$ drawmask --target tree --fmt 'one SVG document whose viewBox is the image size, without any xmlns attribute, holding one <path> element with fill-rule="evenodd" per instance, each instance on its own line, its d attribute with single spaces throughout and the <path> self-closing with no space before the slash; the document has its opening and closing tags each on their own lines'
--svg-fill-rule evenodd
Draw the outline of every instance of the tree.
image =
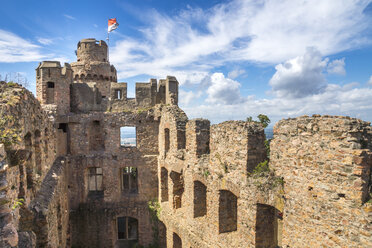
<svg viewBox="0 0 372 248">
<path fill-rule="evenodd" d="M 248 117 L 246 121 L 249 122 L 254 122 L 261 123 L 264 128 L 266 128 L 269 124 L 271 122 L 268 116 L 267 116 L 263 114 L 260 114 L 256 117 L 260 120 L 258 121 L 254 121 L 252 117 Z"/>
<path fill-rule="evenodd" d="M 260 114 L 256 117 L 258 118 L 260 123 L 262 124 L 265 129 L 269 124 L 271 122 L 268 116 L 261 114 Z"/>
</svg>

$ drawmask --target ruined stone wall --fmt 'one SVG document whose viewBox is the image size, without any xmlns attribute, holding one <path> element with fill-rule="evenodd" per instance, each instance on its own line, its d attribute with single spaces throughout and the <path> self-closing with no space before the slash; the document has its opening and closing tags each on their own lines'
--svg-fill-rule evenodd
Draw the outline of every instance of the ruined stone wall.
<svg viewBox="0 0 372 248">
<path fill-rule="evenodd" d="M 22 87 L 12 83 L 8 84 L 1 82 L 0 87 L 0 92 L 2 101 L 0 105 L 0 114 L 2 118 L 0 127 L 2 148 L 1 155 L 1 193 L 0 200 L 1 204 L 0 209 L 1 218 L 0 223 L 2 247 L 18 246 L 22 248 L 24 244 L 31 245 L 35 245 L 40 239 L 34 224 L 38 221 L 38 217 L 32 210 L 33 203 L 51 189 L 45 185 L 47 178 L 51 176 L 50 171 L 55 160 L 56 156 L 55 130 L 46 113 L 42 109 L 39 103 L 30 92 Z M 48 217 L 49 223 L 58 218 L 51 210 Z M 54 192 L 53 198 L 63 194 L 62 189 Z M 60 229 L 67 234 L 67 222 Z M 69 214 L 65 211 L 61 214 L 61 218 L 65 218 Z M 43 226 L 44 231 L 52 230 L 47 226 Z M 49 239 L 57 242 L 56 237 Z M 64 198 L 64 204 L 68 203 Z"/>
<path fill-rule="evenodd" d="M 160 80 L 159 87 L 158 87 L 156 79 L 150 79 L 150 82 L 146 83 L 136 83 L 135 92 L 135 98 L 127 98 L 127 83 L 111 83 L 111 91 L 110 106 L 109 111 L 116 112 L 126 111 L 131 110 L 136 108 L 139 109 L 146 110 L 156 105 L 156 103 L 161 103 L 171 105 L 178 105 L 178 82 L 175 77 L 167 76 L 167 78 Z"/>
<path fill-rule="evenodd" d="M 274 128 L 274 138 L 271 144 L 271 157 L 270 166 L 275 169 L 276 173 L 284 178 L 285 202 L 283 220 L 283 247 L 309 247 L 372 247 L 371 230 L 371 215 L 372 206 L 370 202 L 371 178 L 372 155 L 371 142 L 372 132 L 370 123 L 346 117 L 320 116 L 309 117 L 305 116 L 294 119 L 283 120 L 277 123 Z"/>
<path fill-rule="evenodd" d="M 157 160 L 158 148 L 157 143 L 159 122 L 155 120 L 154 111 L 151 109 L 147 111 L 112 113 L 99 112 L 77 115 L 71 115 L 68 123 L 70 135 L 70 154 L 68 154 L 70 171 L 69 182 L 71 215 L 70 222 L 72 229 L 72 245 L 76 247 L 119 247 L 128 241 L 118 240 L 117 217 L 130 217 L 138 220 L 138 243 L 142 245 L 148 245 L 153 242 L 153 228 L 150 218 L 148 207 L 148 201 L 156 199 L 158 190 L 157 173 Z M 122 170 L 127 167 L 137 168 L 136 177 L 138 187 L 136 192 L 126 192 L 123 186 Z M 127 126 L 136 127 L 136 147 L 123 146 L 120 142 L 120 128 Z M 96 192 L 89 189 L 89 168 L 102 168 L 102 188 Z M 98 141 L 98 146 L 94 144 Z"/>
<path fill-rule="evenodd" d="M 161 121 L 159 129 L 159 162 L 158 169 L 160 212 L 160 219 L 165 225 L 167 241 L 167 247 L 254 247 L 256 243 L 256 226 L 262 222 L 262 212 L 260 206 L 267 206 L 274 213 L 265 220 L 272 224 L 272 232 L 268 234 L 264 231 L 258 232 L 258 244 L 260 237 L 265 235 L 269 236 L 269 245 L 279 244 L 281 229 L 281 221 L 277 216 L 283 209 L 282 187 L 280 179 L 269 173 L 263 177 L 253 177 L 248 172 L 249 165 L 265 159 L 266 153 L 263 142 L 265 138 L 263 129 L 260 125 L 239 121 L 232 121 L 210 126 L 209 120 L 197 119 L 188 121 L 184 113 L 176 107 L 163 107 L 161 115 Z M 182 130 L 186 125 L 186 149 L 179 149 L 177 135 L 177 131 Z M 167 145 L 167 133 L 169 128 L 169 145 Z M 249 155 L 250 148 L 254 151 Z"/>
<path fill-rule="evenodd" d="M 72 72 L 71 68 L 69 64 L 65 63 L 64 67 L 61 67 L 60 62 L 56 61 L 45 61 L 40 63 L 36 70 L 36 90 L 37 98 L 46 110 L 48 110 L 54 115 L 66 115 L 70 110 L 70 85 L 72 82 Z"/>
</svg>

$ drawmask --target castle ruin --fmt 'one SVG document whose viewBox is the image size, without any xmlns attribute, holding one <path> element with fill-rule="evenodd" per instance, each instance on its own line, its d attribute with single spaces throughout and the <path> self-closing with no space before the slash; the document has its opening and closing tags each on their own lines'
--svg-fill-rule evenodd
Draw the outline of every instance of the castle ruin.
<svg viewBox="0 0 372 248">
<path fill-rule="evenodd" d="M 160 80 L 152 79 L 147 83 L 136 83 L 135 98 L 127 98 L 127 83 L 118 83 L 116 68 L 108 62 L 108 48 L 105 42 L 92 39 L 82 39 L 77 46 L 77 62 L 62 65 L 55 61 L 42 61 L 36 69 L 37 98 L 18 84 L 1 82 L 0 87 L 0 247 L 52 247 L 96 248 L 123 247 L 201 248 L 352 247 L 372 247 L 372 202 L 371 198 L 372 130 L 371 123 L 348 117 L 312 115 L 279 121 L 275 126 L 269 154 L 265 145 L 264 129 L 258 122 L 230 121 L 212 125 L 205 119 L 189 119 L 178 106 L 178 83 L 175 77 L 169 76 Z M 269 155 L 269 170 L 256 166 L 266 160 Z"/>
</svg>

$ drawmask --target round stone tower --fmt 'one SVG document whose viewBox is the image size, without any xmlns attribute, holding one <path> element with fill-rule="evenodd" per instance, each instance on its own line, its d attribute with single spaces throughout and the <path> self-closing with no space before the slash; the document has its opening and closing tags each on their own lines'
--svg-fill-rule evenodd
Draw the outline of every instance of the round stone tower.
<svg viewBox="0 0 372 248">
<path fill-rule="evenodd" d="M 98 41 L 94 39 L 90 38 L 86 39 L 82 39 L 78 44 L 77 51 L 77 61 L 88 61 L 86 62 L 93 61 L 97 61 L 106 62 L 108 61 L 108 57 L 107 50 L 108 49 L 107 44 L 103 41 Z"/>
<path fill-rule="evenodd" d="M 71 68 L 73 71 L 74 83 L 95 83 L 96 87 L 100 90 L 102 96 L 108 96 L 109 94 L 110 82 L 117 82 L 117 72 L 114 66 L 108 62 L 108 47 L 104 40 L 98 41 L 92 37 L 87 39 L 83 39 L 78 43 L 76 52 L 77 58 L 77 62 L 71 63 Z"/>
</svg>

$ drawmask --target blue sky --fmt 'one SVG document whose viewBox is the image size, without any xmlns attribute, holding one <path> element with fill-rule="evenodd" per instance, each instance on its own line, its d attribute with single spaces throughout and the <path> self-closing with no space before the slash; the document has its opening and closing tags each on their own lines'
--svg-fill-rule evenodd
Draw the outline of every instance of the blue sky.
<svg viewBox="0 0 372 248">
<path fill-rule="evenodd" d="M 150 78 L 164 78 L 168 75 L 175 75 L 180 83 L 180 105 L 191 118 L 201 117 L 208 118 L 214 123 L 230 119 L 242 119 L 262 113 L 268 115 L 274 122 L 283 118 L 317 114 L 346 115 L 372 121 L 372 5 L 371 0 L 314 0 L 310 1 L 294 0 L 260 0 L 236 0 L 228 1 L 206 0 L 161 1 L 157 0 L 125 1 L 38 1 L 16 0 L 2 2 L 0 12 L 0 73 L 3 79 L 7 73 L 19 73 L 29 81 L 29 89 L 35 93 L 35 69 L 40 60 L 58 60 L 64 62 L 72 62 L 76 60 L 74 52 L 77 42 L 83 38 L 106 39 L 107 19 L 116 17 L 120 25 L 110 36 L 110 60 L 117 68 L 119 81 L 130 83 L 129 95 L 134 94 L 134 82 L 146 82 Z"/>
</svg>

